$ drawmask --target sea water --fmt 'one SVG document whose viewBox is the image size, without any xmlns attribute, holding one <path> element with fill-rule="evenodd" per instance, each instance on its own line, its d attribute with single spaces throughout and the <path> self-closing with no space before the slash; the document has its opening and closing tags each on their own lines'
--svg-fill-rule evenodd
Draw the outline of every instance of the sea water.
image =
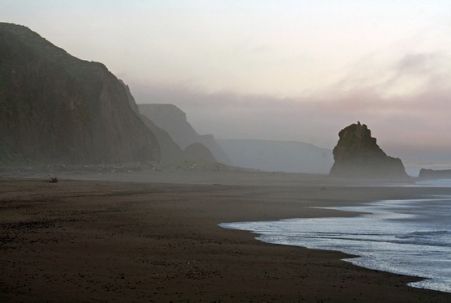
<svg viewBox="0 0 451 303">
<path fill-rule="evenodd" d="M 250 231 L 258 234 L 257 239 L 269 243 L 307 247 L 306 248 L 340 251 L 355 256 L 344 260 L 361 267 L 423 278 L 421 281 L 409 283 L 413 287 L 424 288 L 446 292 L 451 292 L 451 196 L 438 196 L 428 199 L 402 200 L 383 200 L 356 207 L 345 207 L 331 208 L 346 211 L 365 213 L 356 217 L 291 219 L 278 221 L 223 223 L 220 227 Z"/>
</svg>

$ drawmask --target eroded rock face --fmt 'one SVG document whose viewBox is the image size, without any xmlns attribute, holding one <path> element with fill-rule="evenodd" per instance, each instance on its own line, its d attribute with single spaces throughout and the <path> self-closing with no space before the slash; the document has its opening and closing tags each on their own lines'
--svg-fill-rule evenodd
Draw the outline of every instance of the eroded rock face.
<svg viewBox="0 0 451 303">
<path fill-rule="evenodd" d="M 81 60 L 72 56 L 25 27 L 6 23 L 0 23 L 0 160 L 4 163 L 13 162 L 66 163 L 77 164 L 134 162 L 158 160 L 160 151 L 156 138 L 140 118 L 135 110 L 136 106 L 127 86 L 118 79 L 102 64 Z"/>
<path fill-rule="evenodd" d="M 371 136 L 371 132 L 365 124 L 359 122 L 348 126 L 339 132 L 339 140 L 333 152 L 335 162 L 330 173 L 332 176 L 345 177 L 393 178 L 406 178 L 407 176 L 402 161 L 398 158 L 387 156 L 385 152 L 377 145 L 376 138 Z"/>
</svg>

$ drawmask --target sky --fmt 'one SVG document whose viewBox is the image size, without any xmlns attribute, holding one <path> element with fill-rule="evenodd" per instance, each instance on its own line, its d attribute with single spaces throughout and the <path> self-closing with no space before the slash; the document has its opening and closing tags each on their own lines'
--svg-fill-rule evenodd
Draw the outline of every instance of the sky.
<svg viewBox="0 0 451 303">
<path fill-rule="evenodd" d="M 442 161 L 451 161 L 451 57 L 451 1 L 447 0 L 239 0 L 160 0 L 97 1 L 27 0 L 0 0 L 0 20 L 26 25 L 50 41 L 82 59 L 101 62 L 128 84 L 138 103 L 174 103 L 186 111 L 193 125 L 202 133 L 211 133 L 223 138 L 255 138 L 304 141 L 330 148 L 336 143 L 339 129 L 358 120 L 368 124 L 384 149 L 398 156 L 435 165 Z"/>
</svg>

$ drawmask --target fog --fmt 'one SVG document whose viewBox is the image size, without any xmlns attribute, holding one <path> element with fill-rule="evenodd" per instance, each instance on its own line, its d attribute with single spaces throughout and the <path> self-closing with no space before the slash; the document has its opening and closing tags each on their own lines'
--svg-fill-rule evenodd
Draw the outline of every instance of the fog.
<svg viewBox="0 0 451 303">
<path fill-rule="evenodd" d="M 409 54 L 395 61 L 384 77 L 376 84 L 355 85 L 359 81 L 364 82 L 365 79 L 355 79 L 353 74 L 325 89 L 300 98 L 279 98 L 262 95 L 242 95 L 230 92 L 214 93 L 207 93 L 181 86 L 136 85 L 133 89 L 137 101 L 143 103 L 174 103 L 188 113 L 190 121 L 202 133 L 212 133 L 221 138 L 236 138 L 296 141 L 301 141 L 332 149 L 338 139 L 337 134 L 340 129 L 349 124 L 358 121 L 367 123 L 380 144 L 388 153 L 402 158 L 410 172 L 414 173 L 423 166 L 434 168 L 442 168 L 451 165 L 451 122 L 448 118 L 451 107 L 451 88 L 448 82 L 451 68 L 451 57 L 440 53 L 431 54 Z M 406 92 L 399 92 L 400 88 L 410 82 L 415 82 L 415 87 Z"/>
</svg>

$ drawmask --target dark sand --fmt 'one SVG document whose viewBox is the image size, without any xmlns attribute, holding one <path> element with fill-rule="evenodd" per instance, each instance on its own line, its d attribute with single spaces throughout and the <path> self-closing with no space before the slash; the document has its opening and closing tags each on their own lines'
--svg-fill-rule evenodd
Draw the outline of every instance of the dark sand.
<svg viewBox="0 0 451 303">
<path fill-rule="evenodd" d="M 0 185 L 0 302 L 224 302 L 451 302 L 451 294 L 411 288 L 405 285 L 414 278 L 363 269 L 340 260 L 346 255 L 338 253 L 267 244 L 254 240 L 254 236 L 246 232 L 221 229 L 217 225 L 222 222 L 277 219 L 284 218 L 349 215 L 345 213 L 308 207 L 348 205 L 380 199 L 416 197 L 429 194 L 451 193 L 447 189 L 348 187 L 327 185 L 315 186 L 307 182 L 296 185 L 174 185 L 135 183 L 112 183 L 97 181 L 65 181 L 53 184 L 37 180 L 21 180 L 2 179 Z"/>
</svg>

